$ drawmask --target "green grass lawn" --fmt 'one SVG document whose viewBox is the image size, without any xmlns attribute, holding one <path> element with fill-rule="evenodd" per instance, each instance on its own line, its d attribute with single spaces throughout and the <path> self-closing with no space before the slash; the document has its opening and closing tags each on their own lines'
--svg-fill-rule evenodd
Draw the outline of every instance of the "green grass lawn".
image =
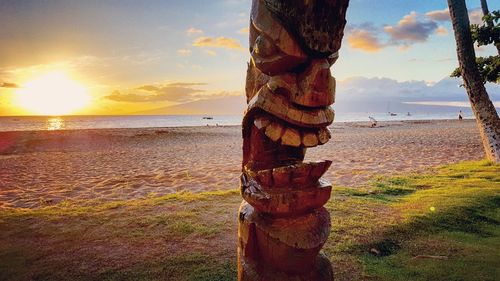
<svg viewBox="0 0 500 281">
<path fill-rule="evenodd" d="M 241 200 L 237 190 L 223 192 L 181 193 L 148 199 L 98 204 L 94 202 L 64 203 L 55 206 L 32 210 L 12 210 L 0 212 L 0 280 L 236 280 L 236 213 Z M 500 280 L 500 166 L 485 162 L 466 162 L 437 168 L 433 173 L 422 175 L 409 175 L 389 178 L 377 177 L 369 189 L 336 187 L 327 205 L 332 217 L 332 231 L 324 250 L 333 263 L 337 280 Z"/>
</svg>

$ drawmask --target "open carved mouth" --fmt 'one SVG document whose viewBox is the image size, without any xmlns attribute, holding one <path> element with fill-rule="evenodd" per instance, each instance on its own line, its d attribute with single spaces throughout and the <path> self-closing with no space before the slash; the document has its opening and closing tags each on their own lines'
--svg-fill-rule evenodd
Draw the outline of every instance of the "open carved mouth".
<svg viewBox="0 0 500 281">
<path fill-rule="evenodd" d="M 331 224 L 329 212 L 323 207 L 330 197 L 332 186 L 322 177 L 332 163 L 328 160 L 304 162 L 305 150 L 327 143 L 331 137 L 328 127 L 334 120 L 334 112 L 330 106 L 334 103 L 336 81 L 329 70 L 337 59 L 345 23 L 345 12 L 348 0 L 317 1 L 253 0 L 249 32 L 249 48 L 251 59 L 248 65 L 245 89 L 248 107 L 243 119 L 243 154 L 241 182 L 241 193 L 244 200 L 239 209 L 238 243 L 238 271 L 240 280 L 333 280 L 333 274 L 328 258 L 318 253 L 330 234 Z"/>
<path fill-rule="evenodd" d="M 262 8 L 260 1 L 254 1 L 252 11 L 250 27 L 250 49 L 252 60 L 248 66 L 246 91 L 249 104 L 243 122 L 243 172 L 241 178 L 241 192 L 246 201 L 263 212 L 271 213 L 276 216 L 284 216 L 300 214 L 323 206 L 330 196 L 331 186 L 321 178 L 332 162 L 327 160 L 307 163 L 303 162 L 306 149 L 324 144 L 332 137 L 327 127 L 333 122 L 334 112 L 330 105 L 334 103 L 335 79 L 331 76 L 330 68 L 338 56 L 337 52 L 319 56 L 311 56 L 305 53 L 299 45 L 292 37 L 270 14 L 267 10 Z M 272 26 L 266 29 L 258 23 L 264 22 Z"/>
<path fill-rule="evenodd" d="M 291 103 L 287 97 L 273 92 L 265 84 L 249 102 L 248 110 L 244 118 L 244 149 L 243 172 L 241 178 L 241 192 L 246 201 L 266 212 L 279 216 L 304 213 L 322 206 L 330 196 L 331 187 L 329 183 L 320 178 L 331 165 L 331 161 L 326 160 L 303 163 L 306 149 L 324 144 L 331 138 L 331 134 L 327 126 L 333 122 L 334 113 L 330 106 L 308 108 Z"/>
</svg>

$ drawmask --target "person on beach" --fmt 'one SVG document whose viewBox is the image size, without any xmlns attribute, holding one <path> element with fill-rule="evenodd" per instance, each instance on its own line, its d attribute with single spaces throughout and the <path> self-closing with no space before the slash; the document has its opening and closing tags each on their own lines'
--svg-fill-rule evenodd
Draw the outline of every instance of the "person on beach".
<svg viewBox="0 0 500 281">
<path fill-rule="evenodd" d="M 377 120 L 374 118 L 370 116 L 368 118 L 370 119 L 371 123 L 370 127 L 372 128 L 377 126 Z"/>
<path fill-rule="evenodd" d="M 460 122 L 463 118 L 462 115 L 462 111 L 460 109 L 458 117 L 458 118 Z"/>
</svg>

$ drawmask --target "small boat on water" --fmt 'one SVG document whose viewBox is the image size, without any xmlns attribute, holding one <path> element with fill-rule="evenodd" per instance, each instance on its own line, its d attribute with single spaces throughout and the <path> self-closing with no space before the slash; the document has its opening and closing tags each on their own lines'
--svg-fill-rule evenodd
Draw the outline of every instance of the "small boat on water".
<svg viewBox="0 0 500 281">
<path fill-rule="evenodd" d="M 397 114 L 393 112 L 390 111 L 390 102 L 388 102 L 387 109 L 388 114 L 391 116 L 397 116 Z"/>
<path fill-rule="evenodd" d="M 205 117 L 204 117 L 201 119 L 212 120 L 213 118 L 214 117 L 207 116 Z"/>
</svg>

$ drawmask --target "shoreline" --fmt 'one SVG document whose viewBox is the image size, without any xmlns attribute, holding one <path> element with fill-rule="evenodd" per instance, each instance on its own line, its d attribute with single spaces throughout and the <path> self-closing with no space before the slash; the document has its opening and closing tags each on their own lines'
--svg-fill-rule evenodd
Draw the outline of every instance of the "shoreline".
<svg viewBox="0 0 500 281">
<path fill-rule="evenodd" d="M 234 127 L 241 127 L 241 125 L 194 125 L 192 126 L 172 126 L 150 127 L 121 127 L 99 128 L 81 128 L 59 129 L 27 130 L 10 130 L 2 131 L 0 127 L 0 134 L 5 133 L 12 133 L 27 132 L 25 133 L 42 132 L 80 131 L 111 130 L 144 130 L 167 129 L 183 129 L 196 128 L 219 127 L 225 127 L 229 128 Z M 377 124 L 381 124 L 404 123 L 418 123 L 441 122 L 452 122 L 459 121 L 456 119 L 407 119 L 403 120 L 385 120 L 381 121 L 377 120 Z M 372 122 L 369 120 L 365 121 L 334 121 L 331 125 L 327 126 L 330 128 L 336 125 L 347 125 L 354 124 L 352 125 L 363 124 L 369 124 Z M 461 121 L 475 121 L 475 118 L 465 118 Z"/>
</svg>

